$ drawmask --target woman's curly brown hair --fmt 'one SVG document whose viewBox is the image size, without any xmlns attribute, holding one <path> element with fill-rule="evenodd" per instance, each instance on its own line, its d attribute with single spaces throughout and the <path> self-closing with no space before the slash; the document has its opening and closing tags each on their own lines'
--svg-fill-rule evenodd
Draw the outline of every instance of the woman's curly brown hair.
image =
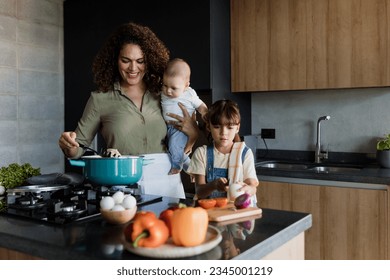
<svg viewBox="0 0 390 280">
<path fill-rule="evenodd" d="M 111 35 L 96 56 L 93 62 L 92 69 L 94 76 L 94 81 L 97 86 L 98 90 L 105 92 L 113 89 L 113 84 L 120 79 L 120 74 L 118 68 L 118 58 L 120 51 L 124 45 L 130 43 L 139 45 L 144 55 L 146 66 L 146 71 L 144 79 L 148 90 L 153 93 L 158 93 L 161 88 L 163 73 L 169 59 L 169 51 L 164 44 L 155 34 L 150 28 L 130 22 L 122 25 Z"/>
</svg>

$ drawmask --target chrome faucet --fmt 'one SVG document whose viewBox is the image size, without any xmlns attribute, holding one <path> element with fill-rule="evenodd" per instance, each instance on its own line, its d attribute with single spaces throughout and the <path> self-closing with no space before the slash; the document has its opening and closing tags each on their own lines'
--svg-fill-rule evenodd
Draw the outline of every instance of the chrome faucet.
<svg viewBox="0 0 390 280">
<path fill-rule="evenodd" d="M 328 157 L 328 153 L 327 151 L 323 152 L 321 150 L 321 135 L 320 122 L 324 120 L 329 120 L 330 118 L 330 116 L 323 116 L 319 118 L 317 122 L 317 139 L 315 151 L 315 163 L 320 163 L 322 159 L 327 159 Z"/>
</svg>

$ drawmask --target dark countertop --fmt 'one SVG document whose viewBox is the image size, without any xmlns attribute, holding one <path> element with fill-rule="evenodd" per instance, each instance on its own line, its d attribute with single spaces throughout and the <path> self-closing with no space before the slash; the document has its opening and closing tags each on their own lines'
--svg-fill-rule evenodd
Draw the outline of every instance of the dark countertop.
<svg viewBox="0 0 390 280">
<path fill-rule="evenodd" d="M 318 180 L 339 181 L 361 183 L 390 185 L 390 169 L 381 168 L 380 166 L 367 166 L 357 171 L 338 172 L 326 173 L 317 173 L 312 171 L 292 170 L 284 170 L 265 168 L 255 168 L 260 180 L 262 176 L 285 177 L 292 178 L 309 179 Z"/>
<path fill-rule="evenodd" d="M 260 179 L 265 176 L 291 178 L 346 182 L 390 185 L 390 169 L 382 168 L 377 162 L 374 154 L 346 153 L 333 152 L 329 154 L 329 158 L 322 163 L 316 164 L 314 162 L 314 152 L 309 151 L 270 150 L 266 151 L 262 150 L 257 152 L 257 164 L 265 162 L 278 162 L 297 163 L 312 166 L 318 165 L 325 166 L 356 167 L 359 169 L 345 172 L 334 172 L 326 173 L 303 170 L 286 170 L 266 168 L 255 168 Z"/>
<path fill-rule="evenodd" d="M 103 259 L 121 260 L 128 259 L 146 259 L 130 253 L 121 245 L 122 231 L 126 225 L 115 226 L 108 224 L 99 216 L 90 220 L 61 226 L 12 217 L 0 214 L 0 247 L 18 251 L 45 259 L 55 260 L 76 259 L 86 259 L 90 260 Z M 232 232 L 236 232 L 237 228 L 242 228 L 240 223 L 224 226 L 216 225 L 222 232 L 223 240 L 218 246 L 207 252 L 187 259 L 259 259 L 271 252 L 302 232 L 310 228 L 312 224 L 312 218 L 311 214 L 265 209 L 261 217 L 255 220 L 254 230 L 250 233 L 245 231 L 240 235 L 233 236 Z M 150 210 L 159 213 L 173 203 L 178 203 L 180 200 L 166 197 L 160 202 L 140 207 L 139 210 Z"/>
</svg>

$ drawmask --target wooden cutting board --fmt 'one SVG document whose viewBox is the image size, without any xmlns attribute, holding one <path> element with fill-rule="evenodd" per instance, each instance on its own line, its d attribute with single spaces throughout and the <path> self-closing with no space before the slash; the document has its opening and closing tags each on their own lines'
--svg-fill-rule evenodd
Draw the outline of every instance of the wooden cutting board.
<svg viewBox="0 0 390 280">
<path fill-rule="evenodd" d="M 262 217 L 262 214 L 256 214 L 258 215 L 253 215 L 239 218 L 235 219 L 231 219 L 223 221 L 221 221 L 215 222 L 217 221 L 212 222 L 210 221 L 212 224 L 218 227 L 220 226 L 224 226 L 228 225 L 235 224 L 252 220 L 254 220 L 258 219 Z"/>
<path fill-rule="evenodd" d="M 219 222 L 247 217 L 259 215 L 263 212 L 261 208 L 254 207 L 250 207 L 243 209 L 236 209 L 231 205 L 227 205 L 226 207 L 220 208 L 215 208 L 209 209 L 207 210 L 209 218 L 209 221 L 212 221 Z"/>
</svg>

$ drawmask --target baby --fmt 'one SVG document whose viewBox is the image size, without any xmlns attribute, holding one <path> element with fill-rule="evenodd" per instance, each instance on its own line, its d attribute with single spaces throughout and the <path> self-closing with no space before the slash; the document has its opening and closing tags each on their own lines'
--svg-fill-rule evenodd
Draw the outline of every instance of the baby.
<svg viewBox="0 0 390 280">
<path fill-rule="evenodd" d="M 185 106 L 189 114 L 192 115 L 196 109 L 203 117 L 208 111 L 206 104 L 198 97 L 196 92 L 190 86 L 190 77 L 191 71 L 189 65 L 182 59 L 176 58 L 169 62 L 163 76 L 163 83 L 161 99 L 163 114 L 166 121 L 177 120 L 167 116 L 167 113 L 172 113 L 183 116 L 182 111 L 178 105 L 179 102 Z M 171 168 L 168 174 L 178 174 L 182 169 L 187 170 L 190 160 L 188 155 L 184 151 L 188 138 L 185 134 L 177 129 L 172 125 L 168 124 L 168 130 L 167 134 L 168 140 L 168 147 L 171 160 Z"/>
</svg>

